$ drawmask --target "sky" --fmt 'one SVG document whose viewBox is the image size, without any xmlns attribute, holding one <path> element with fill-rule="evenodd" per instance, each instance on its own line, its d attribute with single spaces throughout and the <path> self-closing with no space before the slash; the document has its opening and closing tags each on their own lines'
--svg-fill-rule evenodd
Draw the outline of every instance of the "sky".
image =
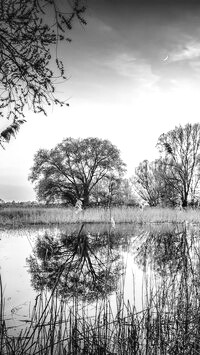
<svg viewBox="0 0 200 355">
<path fill-rule="evenodd" d="M 67 81 L 56 84 L 57 95 L 61 98 L 67 99 L 70 106 L 61 108 L 55 107 L 49 109 L 47 117 L 40 114 L 35 115 L 30 111 L 26 111 L 26 122 L 21 128 L 20 132 L 0 152 L 1 169 L 0 174 L 0 198 L 6 201 L 30 201 L 36 198 L 33 186 L 28 179 L 34 155 L 41 148 L 50 149 L 67 137 L 79 138 L 94 137 L 110 140 L 121 152 L 121 157 L 127 165 L 127 176 L 132 176 L 137 165 L 144 159 L 153 160 L 158 157 L 156 145 L 159 136 L 174 128 L 178 125 L 200 122 L 200 5 L 199 1 L 185 0 L 87 0 L 87 9 L 85 14 L 86 26 L 76 23 L 70 33 L 73 42 L 57 48 L 66 68 Z M 6 125 L 3 120 L 0 124 L 0 130 Z"/>
</svg>

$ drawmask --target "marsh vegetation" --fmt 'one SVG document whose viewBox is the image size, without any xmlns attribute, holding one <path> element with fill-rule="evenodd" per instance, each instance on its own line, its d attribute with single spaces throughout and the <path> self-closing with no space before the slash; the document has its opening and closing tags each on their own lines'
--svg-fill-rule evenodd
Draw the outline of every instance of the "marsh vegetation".
<svg viewBox="0 0 200 355">
<path fill-rule="evenodd" d="M 73 207 L 66 208 L 62 207 L 58 208 L 50 207 L 51 208 L 39 207 L 24 208 L 18 207 L 2 207 L 0 210 L 0 226 L 21 227 L 25 227 L 28 225 L 58 225 L 82 223 L 94 223 L 109 224 L 111 217 L 110 209 L 106 208 L 90 208 L 79 211 Z M 116 224 L 121 223 L 141 224 L 150 223 L 182 223 L 186 221 L 193 223 L 200 223 L 200 210 L 189 208 L 185 210 L 177 208 L 165 208 L 155 207 L 153 208 L 147 207 L 143 210 L 139 208 L 121 206 L 121 207 L 112 207 L 112 216 Z"/>
</svg>

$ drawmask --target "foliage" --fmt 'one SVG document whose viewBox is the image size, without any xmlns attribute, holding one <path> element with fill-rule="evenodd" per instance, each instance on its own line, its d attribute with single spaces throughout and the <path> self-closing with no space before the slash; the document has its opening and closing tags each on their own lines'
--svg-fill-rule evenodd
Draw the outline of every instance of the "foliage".
<svg viewBox="0 0 200 355">
<path fill-rule="evenodd" d="M 160 152 L 160 158 L 152 162 L 145 160 L 136 168 L 134 180 L 135 186 L 136 189 L 141 198 L 148 202 L 150 206 L 155 206 L 159 205 L 166 206 L 171 206 L 182 205 L 182 207 L 187 207 L 189 199 L 195 201 L 200 181 L 199 167 L 200 157 L 200 124 L 188 124 L 184 127 L 177 127 L 173 130 L 161 135 L 158 140 L 157 146 Z"/>
<path fill-rule="evenodd" d="M 176 205 L 178 198 L 176 189 L 172 186 L 167 183 L 167 177 L 169 177 L 170 172 L 168 168 L 161 159 L 158 159 L 150 163 L 148 160 L 145 160 L 139 164 L 135 171 L 135 175 L 133 181 L 136 189 L 139 195 L 143 200 L 147 201 L 150 206 L 159 206 L 157 205 L 167 206 L 171 207 Z"/>
<path fill-rule="evenodd" d="M 0 143 L 9 141 L 10 137 L 17 132 L 21 124 L 25 123 L 24 116 L 24 109 L 27 107 L 37 113 L 41 112 L 46 113 L 44 106 L 54 104 L 64 105 L 66 103 L 55 97 L 55 90 L 56 76 L 66 80 L 63 62 L 58 58 L 57 46 L 60 41 L 71 41 L 68 37 L 68 32 L 72 27 L 72 23 L 76 17 L 82 24 L 86 24 L 82 16 L 85 10 L 83 0 L 73 0 L 71 2 L 65 2 L 64 6 L 57 0 L 0 0 L 0 78 L 1 82 L 0 93 L 0 117 L 9 119 L 8 126 L 0 135 Z M 57 70 L 52 70 L 56 63 Z"/>
<path fill-rule="evenodd" d="M 159 191 L 157 188 L 157 183 L 155 177 L 156 174 L 154 165 L 150 163 L 146 160 L 144 160 L 144 161 L 140 163 L 138 167 L 136 168 L 135 173 L 134 181 L 136 189 L 141 198 L 149 203 L 150 207 L 152 205 L 157 205 L 159 200 Z"/>
<path fill-rule="evenodd" d="M 121 160 L 119 150 L 107 140 L 103 140 L 96 138 L 79 139 L 67 138 L 53 149 L 49 150 L 42 149 L 37 152 L 34 158 L 34 164 L 31 170 L 30 180 L 36 183 L 36 189 L 38 198 L 47 202 L 59 200 L 75 205 L 77 200 L 81 200 L 84 208 L 89 204 L 89 198 L 94 188 L 100 181 L 104 180 L 119 179 L 123 174 L 125 165 Z"/>
<path fill-rule="evenodd" d="M 199 170 L 200 154 L 200 124 L 187 124 L 183 127 L 181 126 L 177 127 L 173 130 L 161 135 L 158 140 L 157 147 L 159 148 L 161 155 L 162 163 L 167 173 L 163 174 L 162 177 L 170 188 L 176 190 L 178 194 L 181 201 L 183 207 L 186 207 L 188 204 L 188 198 L 195 194 L 200 180 Z"/>
<path fill-rule="evenodd" d="M 159 186 L 158 172 L 156 168 L 156 164 L 153 162 L 151 163 L 147 161 L 149 160 L 144 160 L 144 161 L 140 163 L 138 167 L 135 170 L 135 175 L 133 180 L 135 185 L 135 187 L 140 197 L 147 202 L 151 206 L 155 206 L 159 204 L 160 193 Z"/>
<path fill-rule="evenodd" d="M 115 179 L 117 178 L 113 177 L 110 179 L 102 179 L 94 188 L 91 194 L 91 201 L 92 201 L 94 205 L 100 206 L 123 205 L 131 205 L 135 206 L 136 204 L 135 197 L 132 190 L 132 185 L 130 180 L 126 178 Z"/>
</svg>

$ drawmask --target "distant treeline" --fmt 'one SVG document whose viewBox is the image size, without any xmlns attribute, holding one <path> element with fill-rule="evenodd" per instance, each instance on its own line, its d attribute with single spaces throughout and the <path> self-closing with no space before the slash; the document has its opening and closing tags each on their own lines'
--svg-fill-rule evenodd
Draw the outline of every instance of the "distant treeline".
<svg viewBox="0 0 200 355">
<path fill-rule="evenodd" d="M 77 139 L 67 138 L 51 150 L 40 149 L 35 155 L 29 178 L 34 185 L 38 202 L 1 203 L 5 206 L 28 207 L 35 206 L 57 206 L 73 206 L 79 209 L 91 207 L 132 206 L 170 207 L 186 208 L 188 206 L 199 207 L 200 203 L 200 124 L 187 124 L 183 127 L 179 126 L 168 132 L 161 135 L 158 139 L 157 146 L 159 153 L 159 157 L 151 163 L 147 160 L 142 161 L 135 170 L 134 176 L 125 179 L 126 165 L 122 160 L 118 148 L 109 141 L 96 138 Z"/>
<path fill-rule="evenodd" d="M 64 202 L 66 203 L 55 203 L 57 202 L 52 203 L 46 202 L 47 203 L 34 201 L 20 202 L 13 201 L 11 202 L 6 202 L 2 201 L 0 204 L 0 208 L 10 208 L 8 207 L 17 208 L 36 208 L 34 207 L 43 208 L 59 208 L 68 207 L 72 207 L 74 206 L 70 203 Z M 129 207 L 138 207 L 141 205 L 135 200 L 131 200 L 124 202 L 123 201 L 116 203 L 118 202 L 112 202 L 111 206 L 114 207 L 126 206 Z M 91 202 L 88 204 L 88 208 L 103 207 L 103 208 L 110 207 L 110 203 L 105 201 L 100 203 Z"/>
</svg>

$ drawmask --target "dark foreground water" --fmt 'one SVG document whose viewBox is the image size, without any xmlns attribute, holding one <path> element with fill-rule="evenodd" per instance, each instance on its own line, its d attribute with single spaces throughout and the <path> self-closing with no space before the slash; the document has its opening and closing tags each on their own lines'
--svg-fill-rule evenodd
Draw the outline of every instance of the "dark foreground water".
<svg viewBox="0 0 200 355">
<path fill-rule="evenodd" d="M 120 333 L 124 331 L 124 336 L 135 340 L 130 343 L 129 350 L 122 349 L 120 344 L 116 349 L 113 342 L 113 354 L 123 354 L 128 353 L 143 354 L 191 354 L 199 353 L 200 347 L 200 327 L 198 326 L 200 318 L 200 227 L 185 223 L 178 225 L 149 225 L 144 227 L 133 225 L 107 226 L 87 225 L 67 226 L 60 228 L 46 228 L 11 230 L 1 231 L 0 249 L 1 273 L 4 303 L 4 316 L 8 331 L 13 335 L 18 335 L 21 329 L 25 328 L 30 321 L 35 302 L 40 294 L 45 294 L 46 299 L 55 294 L 57 302 L 65 306 L 65 315 L 72 309 L 82 314 L 82 319 L 93 319 L 96 327 L 99 315 L 103 311 L 106 318 L 105 327 L 112 323 L 117 322 Z M 131 336 L 127 335 L 128 330 L 121 325 L 125 318 L 130 320 L 130 316 L 134 325 L 130 322 Z M 104 344 L 104 353 L 108 355 L 107 345 Z M 115 333 L 112 329 L 110 337 Z"/>
</svg>

